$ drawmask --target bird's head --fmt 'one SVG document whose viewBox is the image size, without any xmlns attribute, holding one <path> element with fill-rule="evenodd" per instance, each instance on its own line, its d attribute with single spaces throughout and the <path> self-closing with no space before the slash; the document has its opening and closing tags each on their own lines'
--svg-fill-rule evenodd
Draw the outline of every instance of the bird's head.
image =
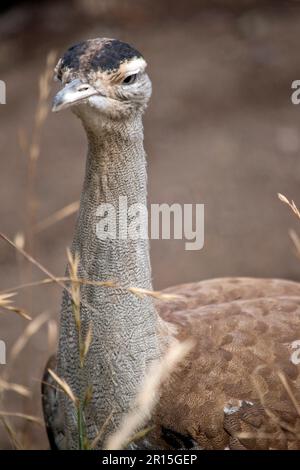
<svg viewBox="0 0 300 470">
<path fill-rule="evenodd" d="M 56 78 L 62 83 L 63 87 L 54 97 L 52 111 L 58 111 L 70 107 L 80 117 L 84 120 L 91 117 L 115 119 L 125 119 L 144 110 L 151 95 L 151 82 L 145 70 L 147 65 L 141 54 L 128 44 L 115 39 L 99 38 L 85 41 L 70 47 L 59 61 L 55 70 Z"/>
</svg>

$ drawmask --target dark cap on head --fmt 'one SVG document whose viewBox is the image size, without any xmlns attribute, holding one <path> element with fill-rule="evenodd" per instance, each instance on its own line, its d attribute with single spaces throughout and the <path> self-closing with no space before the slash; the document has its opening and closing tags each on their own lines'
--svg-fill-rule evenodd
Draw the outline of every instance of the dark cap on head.
<svg viewBox="0 0 300 470">
<path fill-rule="evenodd" d="M 69 74 L 84 74 L 90 71 L 98 71 L 110 73 L 119 69 L 121 64 L 134 58 L 140 58 L 142 57 L 141 53 L 128 44 L 124 42 L 114 39 L 98 38 L 96 39 L 92 39 L 81 42 L 69 48 L 65 53 L 59 62 L 56 68 L 56 77 L 61 80 L 65 71 Z"/>
</svg>

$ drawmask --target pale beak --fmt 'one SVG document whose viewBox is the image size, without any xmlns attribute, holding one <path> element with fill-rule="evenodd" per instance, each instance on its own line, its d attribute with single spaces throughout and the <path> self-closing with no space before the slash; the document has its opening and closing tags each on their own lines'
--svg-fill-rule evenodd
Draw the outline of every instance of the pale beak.
<svg viewBox="0 0 300 470">
<path fill-rule="evenodd" d="M 87 83 L 82 82 L 80 79 L 74 79 L 69 83 L 65 85 L 63 89 L 58 92 L 55 96 L 53 100 L 52 111 L 56 112 L 69 107 L 74 104 L 82 101 L 88 98 L 97 94 L 100 94 L 94 87 Z"/>
</svg>

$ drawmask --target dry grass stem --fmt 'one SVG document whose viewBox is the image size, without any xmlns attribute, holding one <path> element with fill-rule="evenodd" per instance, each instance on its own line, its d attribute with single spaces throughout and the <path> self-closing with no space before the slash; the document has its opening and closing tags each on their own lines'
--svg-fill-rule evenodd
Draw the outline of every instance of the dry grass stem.
<svg viewBox="0 0 300 470">
<path fill-rule="evenodd" d="M 46 323 L 50 315 L 46 313 L 42 313 L 35 318 L 30 323 L 25 329 L 24 331 L 19 337 L 14 344 L 11 350 L 10 357 L 9 366 L 11 366 L 14 361 L 24 348 L 32 336 L 37 333 L 37 332 L 41 327 L 44 323 Z"/>
<path fill-rule="evenodd" d="M 84 408 L 90 401 L 91 401 L 93 392 L 93 386 L 90 384 L 89 384 L 85 392 L 83 403 Z"/>
<path fill-rule="evenodd" d="M 272 433 L 262 432 L 256 432 L 258 433 L 252 432 L 241 432 L 236 435 L 239 439 L 254 439 L 252 438 L 267 439 L 274 438 L 274 435 L 270 434 Z M 282 435 L 282 437 L 279 436 L 275 438 L 278 440 L 282 440 L 284 441 L 286 440 L 286 436 Z M 297 436 L 290 436 L 289 439 L 293 440 L 299 440 L 295 437 Z"/>
<path fill-rule="evenodd" d="M 49 351 L 53 351 L 56 346 L 57 342 L 58 334 L 58 330 L 56 321 L 50 319 L 47 326 L 48 328 L 48 349 Z"/>
<path fill-rule="evenodd" d="M 28 282 L 28 277 L 27 279 L 28 270 L 24 268 L 26 267 L 24 261 L 25 261 L 23 257 L 18 250 L 15 250 L 15 254 L 17 266 L 19 282 L 20 283 Z M 23 249 L 25 245 L 25 234 L 22 232 L 17 232 L 14 237 L 13 241 L 17 247 Z M 31 296 L 27 295 L 27 298 L 31 300 Z M 32 303 L 29 303 L 30 306 L 32 306 Z"/>
<path fill-rule="evenodd" d="M 62 391 L 66 394 L 73 403 L 77 406 L 78 400 L 75 396 L 73 392 L 70 387 L 65 380 L 59 377 L 53 370 L 49 369 L 48 368 L 48 372 L 57 383 Z"/>
<path fill-rule="evenodd" d="M 167 301 L 177 301 L 184 300 L 184 296 L 180 295 L 172 294 L 168 294 L 158 291 L 154 291 L 141 288 L 133 287 L 125 288 L 119 285 L 114 281 L 96 281 L 79 278 L 75 280 L 65 276 L 63 277 L 56 277 L 54 281 L 52 278 L 46 278 L 38 281 L 22 284 L 17 285 L 3 291 L 0 294 L 4 294 L 9 293 L 12 291 L 20 290 L 33 287 L 38 287 L 43 285 L 47 285 L 59 282 L 64 283 L 70 283 L 68 282 L 76 283 L 84 285 L 92 285 L 96 287 L 118 288 L 124 291 L 127 291 L 139 297 L 143 297 L 147 296 L 152 297 L 158 300 Z"/>
<path fill-rule="evenodd" d="M 92 336 L 93 338 L 92 331 L 92 324 L 90 324 L 88 330 L 87 334 L 83 343 L 82 360 L 82 368 L 84 364 L 84 361 L 88 353 L 90 346 L 92 342 Z"/>
<path fill-rule="evenodd" d="M 71 288 L 72 310 L 78 337 L 79 361 L 79 379 L 81 384 L 85 384 L 83 372 L 84 362 L 87 353 L 92 340 L 92 335 L 91 324 L 85 339 L 83 339 L 81 324 L 80 307 L 81 302 L 80 295 L 80 285 L 78 282 L 79 257 L 77 253 L 73 255 L 70 250 L 67 250 L 68 266 L 71 282 Z M 86 434 L 85 415 L 85 408 L 92 395 L 92 387 L 88 384 L 84 397 L 81 393 L 76 402 L 77 414 L 78 438 L 78 447 L 81 451 L 91 447 Z"/>
<path fill-rule="evenodd" d="M 50 278 L 52 282 L 58 285 L 66 291 L 70 296 L 72 299 L 72 292 L 67 286 L 67 285 L 54 275 L 39 262 L 32 256 L 23 249 L 16 246 L 17 245 L 4 234 L 0 231 L 0 238 L 1 238 L 6 241 L 9 245 L 13 247 L 27 259 L 27 260 Z M 83 301 L 81 301 L 82 305 L 83 305 L 88 308 L 92 311 L 98 314 L 98 311 L 92 306 Z M 69 282 L 72 282 L 71 278 Z"/>
<path fill-rule="evenodd" d="M 0 231 L 0 238 L 1 238 L 6 241 L 9 245 L 13 247 L 21 254 L 32 264 L 49 277 L 52 281 L 54 283 L 58 285 L 62 288 L 66 290 L 71 297 L 72 299 L 72 293 L 70 289 L 58 278 L 56 277 L 47 269 L 32 256 L 23 249 L 16 246 L 17 245 L 4 234 Z M 96 313 L 98 313 L 96 309 L 90 305 L 84 302 L 81 303 L 86 306 L 88 308 Z"/>
<path fill-rule="evenodd" d="M 15 248 L 19 253 L 23 255 L 23 257 L 27 259 L 27 261 L 28 261 L 35 266 L 47 276 L 54 282 L 59 284 L 62 288 L 66 289 L 66 286 L 61 282 L 49 271 L 34 258 L 22 248 L 19 247 L 11 240 L 4 234 L 0 231 L 0 238 L 1 238 L 6 241 L 9 245 Z"/>
<path fill-rule="evenodd" d="M 263 390 L 262 392 L 261 387 L 259 381 L 255 378 L 255 374 L 251 378 L 255 389 L 258 395 L 260 402 L 263 407 L 266 414 L 270 419 L 277 427 L 280 432 L 282 429 L 287 431 L 296 436 L 297 436 L 298 432 L 298 430 L 281 419 L 266 405 Z M 255 370 L 258 371 L 259 367 Z M 257 436 L 259 435 L 258 433 Z"/>
<path fill-rule="evenodd" d="M 27 259 L 31 263 L 49 277 L 41 281 L 24 284 L 20 286 L 17 286 L 17 289 L 36 286 L 43 284 L 48 284 L 53 283 L 57 284 L 62 288 L 66 290 L 72 298 L 72 290 L 67 287 L 66 282 L 98 286 L 103 287 L 119 288 L 123 290 L 139 296 L 144 296 L 148 295 L 157 299 L 169 301 L 171 300 L 175 301 L 184 299 L 180 296 L 171 294 L 165 294 L 160 292 L 134 287 L 125 288 L 119 285 L 114 281 L 91 281 L 77 278 L 59 277 L 54 276 L 51 272 L 22 248 L 19 247 L 4 234 L 0 231 L 0 237 L 13 247 Z M 81 303 L 97 314 L 97 310 L 85 302 L 81 300 Z M 10 292 L 10 290 L 6 290 L 4 293 Z"/>
<path fill-rule="evenodd" d="M 61 283 L 78 283 L 84 285 L 92 285 L 100 287 L 105 287 L 118 288 L 117 284 L 113 281 L 91 281 L 84 279 L 79 278 L 76 280 L 72 279 L 69 277 L 64 276 L 62 277 L 56 277 L 54 281 L 52 278 L 47 278 L 37 281 L 21 284 L 18 285 L 0 292 L 0 295 L 13 292 L 12 291 L 20 290 L 33 287 L 38 287 L 43 285 L 47 285 L 60 282 Z M 63 288 L 66 288 L 65 284 Z M 70 293 L 71 295 L 71 290 Z"/>
<path fill-rule="evenodd" d="M 155 428 L 155 426 L 151 426 L 137 432 L 128 440 L 127 445 L 127 446 L 131 443 L 133 443 L 141 439 L 142 439 L 150 432 Z"/>
<path fill-rule="evenodd" d="M 170 375 L 191 350 L 193 346 L 193 342 L 189 341 L 181 342 L 176 342 L 171 346 L 161 361 L 155 361 L 150 368 L 149 372 L 146 376 L 138 394 L 132 411 L 127 414 L 123 419 L 118 430 L 110 436 L 108 438 L 105 444 L 105 449 L 110 450 L 115 450 L 124 448 L 131 441 L 133 436 L 140 427 L 144 425 L 149 418 L 159 398 L 161 385 L 170 377 Z"/>
<path fill-rule="evenodd" d="M 2 405 L 4 393 L 2 392 L 9 391 L 13 391 L 23 396 L 30 396 L 29 390 L 21 385 L 17 384 L 10 383 L 5 379 L 8 377 L 10 368 L 11 368 L 14 361 L 18 355 L 25 346 L 29 340 L 32 335 L 38 330 L 41 325 L 40 317 L 38 317 L 31 322 L 19 338 L 18 338 L 11 351 L 9 365 L 9 367 L 5 368 L 3 375 L 0 380 L 0 401 Z M 31 417 L 30 416 L 28 420 L 28 416 L 21 413 L 9 413 L 3 411 L 0 415 L 0 419 L 10 439 L 13 446 L 17 449 L 22 449 L 23 447 L 20 442 L 15 431 L 9 422 L 7 418 L 15 416 L 27 419 L 27 421 L 36 421 L 37 418 Z"/>
<path fill-rule="evenodd" d="M 35 113 L 32 135 L 29 143 L 25 132 L 19 134 L 19 140 L 21 144 L 21 149 L 28 151 L 28 182 L 27 219 L 28 223 L 27 234 L 27 239 L 32 249 L 33 237 L 32 229 L 35 224 L 37 204 L 37 200 L 35 192 L 37 169 L 37 164 L 40 154 L 40 144 L 41 130 L 44 124 L 49 111 L 49 107 L 48 100 L 50 93 L 53 70 L 56 60 L 56 53 L 52 51 L 47 55 L 45 71 L 41 75 L 39 79 L 39 89 L 38 102 Z"/>
<path fill-rule="evenodd" d="M 36 224 L 34 228 L 34 233 L 38 233 L 48 228 L 58 222 L 70 216 L 78 211 L 79 207 L 79 201 L 76 201 L 72 203 L 55 212 L 48 217 L 37 223 Z"/>
<path fill-rule="evenodd" d="M 294 201 L 289 201 L 287 197 L 280 193 L 278 193 L 278 196 L 279 200 L 283 202 L 288 205 L 297 217 L 300 218 L 300 213 Z"/>
<path fill-rule="evenodd" d="M 299 417 L 300 417 L 300 404 L 298 403 L 296 398 L 287 380 L 285 375 L 280 371 L 277 374 L 290 399 L 294 406 L 297 412 Z"/>
<path fill-rule="evenodd" d="M 25 199 L 26 203 L 25 210 L 25 236 L 23 236 L 23 242 L 20 246 L 17 239 L 16 244 L 19 248 L 23 248 L 26 240 L 26 245 L 30 252 L 34 254 L 34 227 L 36 223 L 37 211 L 39 204 L 37 192 L 37 175 L 38 161 L 40 156 L 41 150 L 40 144 L 41 140 L 42 129 L 50 109 L 49 104 L 49 99 L 53 74 L 53 70 L 56 60 L 56 52 L 50 51 L 47 56 L 45 68 L 39 77 L 38 86 L 38 99 L 34 116 L 31 132 L 27 132 L 23 129 L 19 130 L 18 135 L 20 148 L 27 160 L 27 175 L 26 194 Z M 24 271 L 21 260 L 17 260 L 19 265 L 20 275 L 20 279 L 32 279 L 32 264 L 28 265 Z M 33 303 L 33 298 L 30 291 L 27 298 L 31 309 Z"/>
<path fill-rule="evenodd" d="M 32 395 L 31 394 L 30 390 L 22 385 L 17 384 L 13 383 L 10 383 L 0 378 L 0 392 L 3 391 L 12 391 L 22 396 L 26 397 L 30 397 Z"/>
<path fill-rule="evenodd" d="M 23 128 L 19 128 L 17 138 L 18 136 L 18 143 L 21 150 L 23 154 L 27 154 L 28 153 L 29 145 L 28 136 L 24 129 Z"/>
<path fill-rule="evenodd" d="M 80 313 L 80 284 L 76 281 L 78 281 L 78 276 L 77 276 L 79 264 L 79 257 L 75 252 L 74 257 L 68 248 L 67 252 L 68 264 L 70 275 L 71 289 L 70 287 L 72 301 L 73 305 L 73 311 L 76 327 L 80 335 L 81 326 Z"/>
<path fill-rule="evenodd" d="M 117 286 L 124 290 L 126 290 L 137 296 L 142 297 L 147 296 L 152 297 L 159 300 L 172 301 L 179 301 L 184 299 L 184 297 L 179 295 L 173 294 L 168 294 L 157 291 L 154 291 L 141 288 L 134 287 L 124 288 L 121 286 Z"/>
<path fill-rule="evenodd" d="M 98 442 L 100 441 L 103 436 L 106 429 L 113 415 L 113 411 L 112 410 L 106 419 L 97 435 L 94 439 L 90 445 L 90 448 L 93 449 L 97 446 Z"/>
<path fill-rule="evenodd" d="M 24 448 L 19 439 L 16 432 L 7 420 L 6 418 L 0 416 L 0 419 L 10 439 L 12 445 L 15 449 L 20 450 L 24 450 Z"/>
<path fill-rule="evenodd" d="M 5 310 L 12 312 L 13 312 L 26 319 L 27 320 L 32 320 L 32 317 L 23 309 L 18 307 L 10 306 L 0 306 L 2 308 Z"/>
<path fill-rule="evenodd" d="M 11 302 L 11 297 L 15 296 L 17 294 L 14 292 L 10 292 L 12 293 L 6 293 L 0 294 L 0 306 L 6 306 L 10 304 Z"/>
<path fill-rule="evenodd" d="M 17 232 L 14 238 L 14 242 L 17 247 L 23 249 L 25 245 L 25 237 L 23 233 L 21 232 Z"/>
<path fill-rule="evenodd" d="M 297 257 L 300 258 L 300 239 L 298 235 L 295 230 L 291 229 L 290 228 L 289 233 L 290 237 L 294 245 Z"/>
<path fill-rule="evenodd" d="M 43 427 L 44 425 L 41 419 L 35 416 L 30 415 L 22 413 L 17 412 L 13 412 L 1 411 L 0 409 L 0 416 L 3 417 L 16 417 L 21 418 L 27 421 L 35 423 Z"/>
<path fill-rule="evenodd" d="M 30 315 L 23 309 L 16 306 L 11 305 L 12 302 L 11 297 L 17 294 L 13 292 L 10 293 L 6 293 L 0 294 L 0 308 L 1 308 L 7 311 L 13 312 L 28 320 L 32 319 Z"/>
</svg>

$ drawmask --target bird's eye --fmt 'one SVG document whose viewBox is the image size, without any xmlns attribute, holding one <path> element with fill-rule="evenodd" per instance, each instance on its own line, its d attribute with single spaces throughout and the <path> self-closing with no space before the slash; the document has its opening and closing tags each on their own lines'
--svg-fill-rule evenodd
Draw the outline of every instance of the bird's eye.
<svg viewBox="0 0 300 470">
<path fill-rule="evenodd" d="M 136 81 L 137 75 L 138 74 L 133 74 L 128 76 L 123 80 L 123 82 L 122 83 L 127 85 L 132 84 Z"/>
<path fill-rule="evenodd" d="M 86 91 L 89 89 L 88 85 L 80 85 L 82 86 L 78 87 L 77 91 L 79 92 Z"/>
</svg>

